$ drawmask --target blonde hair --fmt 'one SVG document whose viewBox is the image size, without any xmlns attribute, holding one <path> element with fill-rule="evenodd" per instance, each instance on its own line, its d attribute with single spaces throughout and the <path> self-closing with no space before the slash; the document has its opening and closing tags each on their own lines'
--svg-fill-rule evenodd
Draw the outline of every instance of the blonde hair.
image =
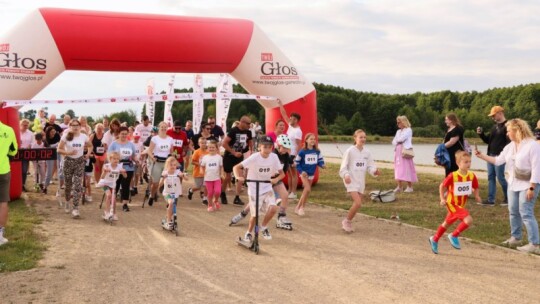
<svg viewBox="0 0 540 304">
<path fill-rule="evenodd" d="M 213 145 L 217 148 L 216 149 L 218 148 L 218 144 L 217 141 L 213 140 L 207 140 L 207 147 L 211 145 Z"/>
<path fill-rule="evenodd" d="M 109 161 L 110 162 L 112 157 L 114 156 L 119 160 L 120 160 L 120 156 L 121 157 L 119 152 L 117 151 L 110 151 L 112 152 L 107 152 L 107 158 Z"/>
<path fill-rule="evenodd" d="M 177 161 L 175 157 L 173 156 L 169 156 L 166 161 L 165 164 L 165 168 L 168 168 L 170 166 L 171 162 L 176 162 L 177 164 Z"/>
<path fill-rule="evenodd" d="M 353 144 L 356 144 L 356 138 L 359 134 L 363 133 L 366 134 L 366 132 L 362 129 L 358 129 L 354 132 L 353 137 Z"/>
<path fill-rule="evenodd" d="M 405 115 L 401 115 L 403 116 L 397 116 L 397 120 L 403 123 L 403 125 L 407 128 L 411 128 L 411 125 L 408 119 Z"/>
<path fill-rule="evenodd" d="M 515 119 L 509 120 L 506 124 L 507 129 L 511 129 L 515 132 L 518 139 L 520 141 L 527 138 L 534 138 L 533 134 L 530 127 L 527 122 L 521 119 L 517 118 Z"/>
<path fill-rule="evenodd" d="M 94 126 L 94 130 L 97 134 L 97 129 L 100 127 L 104 128 L 104 125 L 102 123 L 98 123 Z"/>
<path fill-rule="evenodd" d="M 462 159 L 466 157 L 471 158 L 471 156 L 468 152 L 460 150 L 455 153 L 455 155 L 456 163 L 460 162 Z"/>
</svg>

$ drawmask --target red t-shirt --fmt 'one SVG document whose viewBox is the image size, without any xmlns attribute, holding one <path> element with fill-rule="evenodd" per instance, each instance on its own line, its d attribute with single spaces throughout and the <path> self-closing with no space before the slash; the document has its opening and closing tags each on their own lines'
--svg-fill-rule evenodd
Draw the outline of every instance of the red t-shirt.
<svg viewBox="0 0 540 304">
<path fill-rule="evenodd" d="M 189 144 L 186 132 L 181 130 L 178 132 L 172 129 L 170 129 L 165 133 L 173 139 L 173 143 L 174 149 L 177 155 L 177 159 L 179 163 L 183 163 L 184 151 L 187 151 Z"/>
<path fill-rule="evenodd" d="M 478 189 L 479 185 L 475 174 L 470 171 L 465 175 L 461 175 L 458 170 L 451 173 L 445 178 L 442 185 L 448 188 L 447 203 L 447 207 L 448 211 L 453 213 L 457 211 L 456 210 L 464 208 L 465 205 L 470 194 L 472 194 L 475 189 Z"/>
</svg>

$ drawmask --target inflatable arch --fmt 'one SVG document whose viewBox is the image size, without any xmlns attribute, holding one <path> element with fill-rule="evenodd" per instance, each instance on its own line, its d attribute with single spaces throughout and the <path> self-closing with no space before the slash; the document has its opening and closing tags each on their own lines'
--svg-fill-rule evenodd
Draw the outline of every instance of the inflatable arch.
<svg viewBox="0 0 540 304">
<path fill-rule="evenodd" d="M 304 133 L 317 133 L 316 94 L 314 87 L 254 23 L 249 20 L 105 12 L 49 8 L 41 8 L 30 14 L 0 40 L 0 100 L 31 99 L 65 70 L 145 72 L 204 73 L 230 73 L 250 94 L 276 96 L 282 100 L 288 113 L 297 112 L 303 116 L 300 125 Z M 275 122 L 281 117 L 275 101 L 258 100 L 266 110 L 266 130 L 273 130 Z M 17 199 L 21 193 L 21 164 L 13 162 L 10 196 Z M 0 120 L 14 128 L 18 137 L 18 110 L 13 108 L 0 109 Z"/>
</svg>

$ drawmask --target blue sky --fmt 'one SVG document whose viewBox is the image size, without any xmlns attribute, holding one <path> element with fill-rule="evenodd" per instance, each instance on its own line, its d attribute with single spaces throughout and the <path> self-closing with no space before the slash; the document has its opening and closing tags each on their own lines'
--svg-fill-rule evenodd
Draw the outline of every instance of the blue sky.
<svg viewBox="0 0 540 304">
<path fill-rule="evenodd" d="M 540 1 L 511 1 L 491 0 L 469 1 L 447 0 L 436 1 L 420 0 L 370 0 L 362 1 L 344 0 L 330 1 L 298 0 L 252 1 L 248 0 L 218 1 L 197 0 L 193 1 L 164 0 L 130 1 L 126 0 L 104 1 L 38 1 L 34 0 L 14 1 L 0 0 L 0 37 L 29 12 L 40 7 L 51 7 L 213 17 L 252 19 L 283 51 L 309 80 L 364 91 L 391 93 L 431 92 L 441 90 L 466 91 L 511 86 L 540 81 Z M 38 95 L 35 99 L 60 98 L 89 98 L 143 94 L 147 79 L 155 78 L 157 90 L 165 89 L 170 75 L 157 73 L 116 73 L 68 71 L 61 75 Z M 192 87 L 193 74 L 176 74 L 176 87 Z M 79 109 L 96 117 L 115 109 L 96 109 L 89 106 Z M 216 85 L 218 75 L 204 75 L 205 86 Z M 59 113 L 64 110 L 59 108 L 52 111 Z M 135 109 L 139 112 L 138 105 L 130 105 Z"/>
</svg>

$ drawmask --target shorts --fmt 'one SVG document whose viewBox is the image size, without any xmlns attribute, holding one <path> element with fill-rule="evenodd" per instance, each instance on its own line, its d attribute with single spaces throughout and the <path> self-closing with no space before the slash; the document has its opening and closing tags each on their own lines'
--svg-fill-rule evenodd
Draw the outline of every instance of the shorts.
<svg viewBox="0 0 540 304">
<path fill-rule="evenodd" d="M 151 172 L 151 176 L 153 180 L 153 183 L 158 183 L 161 177 L 161 175 L 164 169 L 165 163 L 166 162 L 154 162 L 152 166 Z"/>
<path fill-rule="evenodd" d="M 449 225 L 453 224 L 455 221 L 459 220 L 463 221 L 468 215 L 469 217 L 469 212 L 467 209 L 463 208 L 456 208 L 456 211 L 454 212 L 448 212 L 446 218 L 445 217 L 445 222 Z"/>
<path fill-rule="evenodd" d="M 105 154 L 101 155 L 102 156 L 98 155 L 95 155 L 96 162 L 97 161 L 101 161 L 99 162 L 105 163 L 107 160 L 107 155 Z"/>
<path fill-rule="evenodd" d="M 346 184 L 344 181 L 343 183 L 346 189 L 347 193 L 356 192 L 361 193 L 359 194 L 364 194 L 365 188 L 365 183 L 360 184 L 352 182 L 350 184 Z"/>
<path fill-rule="evenodd" d="M 11 172 L 9 172 L 5 174 L 0 174 L 0 202 L 9 202 L 10 200 L 10 186 Z"/>
<path fill-rule="evenodd" d="M 231 154 L 225 154 L 223 158 L 223 164 L 224 172 L 227 173 L 232 173 L 233 171 L 233 167 L 243 161 L 243 157 L 237 158 L 235 157 Z"/>
<path fill-rule="evenodd" d="M 116 182 L 111 182 L 104 179 L 100 179 L 98 183 L 97 182 L 97 186 L 101 187 L 105 190 L 109 190 L 107 188 L 115 189 L 116 185 Z"/>
<path fill-rule="evenodd" d="M 259 215 L 262 213 L 266 213 L 270 206 L 276 206 L 275 196 L 273 191 L 269 191 L 265 193 L 260 195 L 259 196 Z M 255 195 L 250 195 L 249 193 L 249 202 L 251 218 L 256 216 L 256 206 Z"/>
<path fill-rule="evenodd" d="M 204 186 L 204 177 L 195 177 L 194 180 L 194 184 L 196 188 L 200 188 Z"/>
</svg>

